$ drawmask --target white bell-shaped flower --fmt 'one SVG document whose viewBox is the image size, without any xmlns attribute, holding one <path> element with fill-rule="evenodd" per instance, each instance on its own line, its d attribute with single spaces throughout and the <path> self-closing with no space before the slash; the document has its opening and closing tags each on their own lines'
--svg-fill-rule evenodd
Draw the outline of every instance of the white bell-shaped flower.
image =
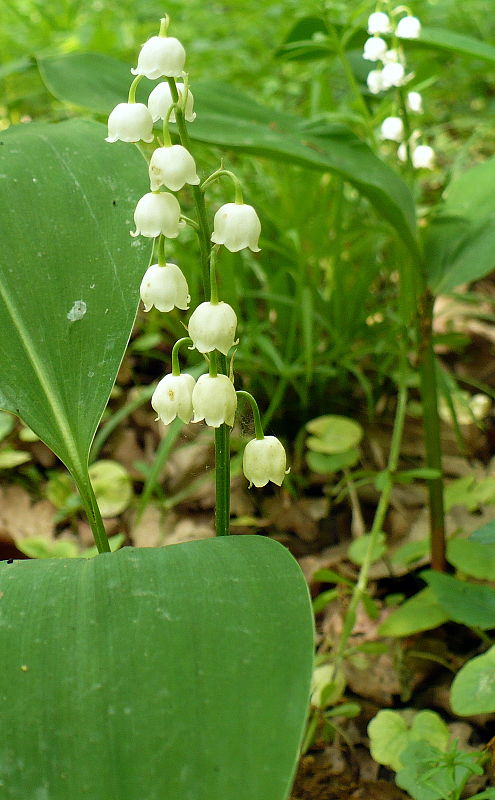
<svg viewBox="0 0 495 800">
<path fill-rule="evenodd" d="M 137 68 L 131 69 L 131 73 L 135 75 L 143 75 L 152 80 L 161 77 L 177 77 L 181 76 L 184 68 L 186 53 L 180 41 L 173 37 L 153 36 L 143 45 L 139 54 Z"/>
<path fill-rule="evenodd" d="M 180 229 L 185 226 L 185 222 L 179 218 L 181 212 L 179 203 L 175 196 L 168 192 L 157 193 L 151 192 L 143 196 L 138 202 L 134 213 L 135 231 L 131 232 L 132 236 L 142 235 L 146 237 L 154 238 L 162 234 L 168 238 L 177 238 Z"/>
<path fill-rule="evenodd" d="M 387 117 L 383 122 L 380 129 L 380 134 L 382 139 L 400 142 L 404 137 L 404 126 L 400 117 Z"/>
<path fill-rule="evenodd" d="M 385 64 L 399 62 L 401 57 L 400 52 L 395 48 L 387 49 L 382 59 Z"/>
<path fill-rule="evenodd" d="M 415 39 L 419 38 L 421 31 L 421 24 L 418 18 L 411 16 L 404 16 L 399 22 L 396 29 L 396 34 L 398 38 L 407 39 Z"/>
<path fill-rule="evenodd" d="M 168 82 L 162 82 L 155 87 L 151 92 L 148 99 L 148 108 L 152 116 L 154 122 L 160 119 L 165 119 L 170 108 L 173 104 L 173 100 Z M 187 122 L 194 122 L 196 115 L 193 110 L 194 100 L 192 93 L 188 89 L 184 115 Z M 181 81 L 176 83 L 178 93 L 180 98 L 184 96 L 185 86 Z M 176 122 L 175 111 L 174 109 L 169 116 L 170 122 Z"/>
<path fill-rule="evenodd" d="M 391 23 L 388 15 L 383 12 L 373 12 L 368 19 L 368 32 L 370 35 L 377 34 L 391 33 L 392 29 Z"/>
<path fill-rule="evenodd" d="M 198 422 L 204 419 L 207 425 L 217 428 L 224 423 L 232 427 L 234 423 L 234 419 L 237 406 L 237 394 L 231 381 L 226 375 L 220 374 L 214 377 L 208 374 L 203 374 L 197 381 L 192 393 L 192 400 L 194 415 L 193 422 Z"/>
<path fill-rule="evenodd" d="M 120 103 L 111 112 L 108 119 L 108 135 L 105 140 L 112 143 L 120 140 L 126 142 L 136 142 L 141 140 L 149 143 L 153 141 L 153 122 L 152 117 L 146 105 L 139 103 Z"/>
<path fill-rule="evenodd" d="M 242 249 L 248 247 L 254 252 L 259 252 L 258 242 L 261 231 L 261 224 L 254 208 L 248 204 L 226 203 L 216 213 L 214 219 L 214 229 L 210 240 L 217 244 L 222 244 L 231 252 L 237 252 Z"/>
<path fill-rule="evenodd" d="M 365 42 L 363 54 L 363 59 L 371 61 L 377 61 L 382 59 L 387 51 L 387 43 L 380 37 L 375 36 L 370 38 Z"/>
<path fill-rule="evenodd" d="M 147 269 L 140 286 L 140 297 L 147 312 L 154 306 L 160 311 L 165 312 L 171 311 L 175 307 L 184 310 L 188 310 L 190 299 L 188 285 L 184 275 L 178 266 L 172 263 L 168 263 L 164 266 L 154 264 Z"/>
<path fill-rule="evenodd" d="M 408 108 L 411 112 L 416 113 L 423 113 L 423 108 L 422 95 L 418 92 L 414 91 L 410 91 L 407 95 L 406 102 Z"/>
<path fill-rule="evenodd" d="M 427 145 L 419 145 L 413 149 L 411 156 L 413 166 L 417 169 L 433 169 L 435 161 L 435 154 L 433 149 Z"/>
<path fill-rule="evenodd" d="M 186 424 L 191 422 L 193 415 L 192 394 L 196 381 L 189 373 L 183 373 L 177 376 L 169 374 L 160 380 L 151 398 L 151 405 L 158 415 L 160 419 L 165 425 L 169 424 L 177 417 Z"/>
<path fill-rule="evenodd" d="M 165 186 L 173 191 L 178 191 L 187 183 L 198 186 L 200 180 L 196 172 L 196 167 L 194 159 L 187 149 L 180 145 L 172 145 L 167 147 L 159 147 L 153 152 L 149 166 L 149 173 L 152 191 L 158 190 L 161 186 Z"/>
<path fill-rule="evenodd" d="M 279 439 L 273 436 L 266 436 L 262 439 L 253 439 L 246 445 L 243 456 L 243 472 L 250 484 L 259 488 L 265 486 L 270 480 L 280 487 L 288 470 L 286 466 L 286 455 L 285 450 Z"/>
<path fill-rule="evenodd" d="M 368 73 L 367 80 L 367 84 L 368 88 L 372 94 L 377 94 L 383 91 L 385 87 L 384 86 L 382 75 L 382 70 L 372 70 Z"/>
<path fill-rule="evenodd" d="M 405 69 L 401 63 L 391 62 L 384 65 L 382 71 L 382 80 L 384 88 L 387 89 L 393 87 L 398 87 L 403 85 L 405 77 Z"/>
<path fill-rule="evenodd" d="M 188 332 L 195 348 L 202 353 L 207 353 L 217 349 L 226 356 L 230 349 L 236 344 L 235 337 L 237 319 L 234 309 L 227 303 L 222 301 L 218 303 L 203 302 L 195 309 L 190 318 L 188 326 Z"/>
</svg>

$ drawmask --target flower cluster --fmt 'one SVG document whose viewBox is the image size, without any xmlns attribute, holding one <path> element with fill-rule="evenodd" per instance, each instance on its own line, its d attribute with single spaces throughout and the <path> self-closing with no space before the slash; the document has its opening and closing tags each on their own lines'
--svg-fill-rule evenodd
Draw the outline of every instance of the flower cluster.
<svg viewBox="0 0 495 800">
<path fill-rule="evenodd" d="M 421 24 L 419 19 L 408 12 L 402 5 L 388 14 L 383 11 L 375 11 L 368 17 L 368 32 L 369 36 L 364 45 L 363 58 L 368 61 L 379 62 L 379 66 L 368 73 L 367 84 L 371 94 L 378 94 L 394 87 L 400 90 L 404 86 L 414 77 L 413 73 L 408 73 L 404 50 L 402 44 L 403 40 L 418 39 L 421 33 Z M 430 146 L 421 142 L 421 132 L 416 129 L 411 133 L 400 116 L 388 116 L 383 120 L 380 130 L 380 137 L 385 140 L 395 142 L 399 145 L 397 153 L 400 160 L 410 162 L 414 168 L 432 169 L 434 165 L 434 151 Z M 407 91 L 404 100 L 406 113 L 421 114 L 423 110 L 422 97 L 418 91 Z"/>
<path fill-rule="evenodd" d="M 229 304 L 219 299 L 216 276 L 216 259 L 221 246 L 234 253 L 246 248 L 258 253 L 261 227 L 255 208 L 244 203 L 240 184 L 234 175 L 221 168 L 201 183 L 193 156 L 190 152 L 185 122 L 194 122 L 196 115 L 193 109 L 194 101 L 184 69 L 186 53 L 179 40 L 168 35 L 169 20 L 166 16 L 161 22 L 159 35 L 152 37 L 141 47 L 127 103 L 119 103 L 109 116 L 107 141 L 144 142 L 154 145 L 148 167 L 150 191 L 138 200 L 134 213 L 135 230 L 130 235 L 153 238 L 157 259 L 147 270 L 141 282 L 140 294 L 146 312 L 154 306 L 160 311 L 168 312 L 175 308 L 188 311 L 190 298 L 187 280 L 180 268 L 165 259 L 165 240 L 176 238 L 188 222 L 197 230 L 202 226 L 183 216 L 177 193 L 187 185 L 193 187 L 197 207 L 202 207 L 206 187 L 222 176 L 229 176 L 235 183 L 235 201 L 223 205 L 216 211 L 211 235 L 210 274 L 210 299 L 199 304 L 190 315 L 187 336 L 175 343 L 172 353 L 172 372 L 161 379 L 152 396 L 152 406 L 164 424 L 169 424 L 177 417 L 185 423 L 205 421 L 210 427 L 233 426 L 239 397 L 226 370 L 219 367 L 236 344 L 237 315 Z M 285 449 L 277 438 L 263 435 L 256 401 L 243 391 L 251 402 L 255 417 L 256 437 L 245 447 L 244 472 L 251 485 L 265 486 L 270 480 L 280 486 L 286 473 Z M 208 359 L 209 371 L 195 380 L 189 373 L 180 373 L 178 348 L 186 342 Z M 164 78 L 150 93 L 147 104 L 135 102 L 137 85 L 143 77 L 154 80 Z M 172 144 L 168 123 L 177 121 L 181 144 Z M 153 125 L 160 120 L 164 122 L 162 140 L 154 136 Z"/>
</svg>

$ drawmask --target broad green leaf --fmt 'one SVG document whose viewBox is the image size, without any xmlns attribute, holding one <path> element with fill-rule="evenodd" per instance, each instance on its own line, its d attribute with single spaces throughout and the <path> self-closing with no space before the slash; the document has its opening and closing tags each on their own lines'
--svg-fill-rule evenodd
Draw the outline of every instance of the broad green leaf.
<svg viewBox="0 0 495 800">
<path fill-rule="evenodd" d="M 460 797 L 459 793 L 470 774 L 470 769 L 464 764 L 452 766 L 446 766 L 441 750 L 428 742 L 420 740 L 410 742 L 402 754 L 403 767 L 396 776 L 396 784 L 406 790 L 414 800 L 443 800 L 447 798 Z"/>
<path fill-rule="evenodd" d="M 495 581 L 495 546 L 491 543 L 484 543 L 471 538 L 467 539 L 456 538 L 449 540 L 447 547 L 447 555 L 448 561 L 460 571 L 474 577 L 483 580 Z"/>
<path fill-rule="evenodd" d="M 422 590 L 406 601 L 381 624 L 378 631 L 380 636 L 394 636 L 399 637 L 411 635 L 418 632 L 435 628 L 449 620 L 449 615 L 441 605 L 431 589 L 427 588 Z"/>
<path fill-rule="evenodd" d="M 26 124 L 0 133 L 0 207 L 2 219 L 2 247 L 0 262 L 0 407 L 17 414 L 59 457 L 75 475 L 85 471 L 89 447 L 110 392 L 128 340 L 136 312 L 139 282 L 147 263 L 148 246 L 137 240 L 132 244 L 129 236 L 136 199 L 147 190 L 146 165 L 134 146 L 105 143 L 105 126 L 89 121 L 73 120 L 56 125 Z"/>
<path fill-rule="evenodd" d="M 2 730 L 9 733 L 0 739 L 2 800 L 66 800 L 86 797 L 95 800 L 286 800 L 295 768 L 307 710 L 313 659 L 313 624 L 307 587 L 296 561 L 278 543 L 262 537 L 242 536 L 205 540 L 158 549 L 125 549 L 91 559 L 50 559 L 0 564 L 0 650 L 2 657 L 0 696 L 9 698 L 2 706 Z"/>
<path fill-rule="evenodd" d="M 418 47 L 426 47 L 468 56 L 487 61 L 495 64 L 495 47 L 488 43 L 466 35 L 444 29 L 425 26 L 426 27 L 422 27 L 420 38 L 416 41 L 406 43 Z"/>
<path fill-rule="evenodd" d="M 312 435 L 308 437 L 306 444 L 309 449 L 317 453 L 332 454 L 342 454 L 357 447 L 363 436 L 363 430 L 360 424 L 353 419 L 338 415 L 326 415 L 313 419 L 306 423 L 306 430 Z"/>
<path fill-rule="evenodd" d="M 495 268 L 495 200 L 492 189 L 495 178 L 495 157 L 485 162 L 477 165 L 453 180 L 445 191 L 445 203 L 441 207 L 439 216 L 430 226 L 425 235 L 425 262 L 428 267 L 430 285 L 435 293 L 450 291 L 461 283 L 479 279 Z"/>
<path fill-rule="evenodd" d="M 414 202 L 410 191 L 404 181 L 349 129 L 339 124 L 327 124 L 319 127 L 318 132 L 307 130 L 305 121 L 293 115 L 262 106 L 253 99 L 223 82 L 195 82 L 193 88 L 197 118 L 188 128 L 190 137 L 194 140 L 290 162 L 321 171 L 331 171 L 353 184 L 376 208 L 379 213 L 394 227 L 414 253 L 418 255 Z M 108 114 L 116 104 L 126 98 L 131 77 L 127 66 L 105 55 L 93 53 L 45 57 L 38 60 L 41 75 L 48 89 L 59 100 L 88 108 L 97 113 Z M 138 87 L 137 98 L 144 102 L 152 84 L 146 82 Z"/>
<path fill-rule="evenodd" d="M 306 454 L 306 460 L 309 467 L 312 471 L 323 474 L 327 474 L 336 472 L 355 466 L 360 458 L 360 452 L 356 447 L 343 453 L 337 453 L 332 455 L 325 453 L 316 452 L 309 450 Z"/>
<path fill-rule="evenodd" d="M 467 716 L 478 714 L 492 713 L 495 709 L 495 646 L 492 646 L 487 652 L 470 660 L 463 666 L 454 679 L 451 691 L 451 703 L 454 713 Z"/>
<path fill-rule="evenodd" d="M 401 754 L 412 741 L 424 741 L 436 747 L 441 751 L 446 750 L 449 742 L 449 729 L 437 713 L 427 710 L 421 711 L 415 714 L 409 710 L 399 712 L 386 709 L 378 712 L 368 725 L 368 731 L 371 753 L 375 761 L 390 767 L 397 772 L 404 764 Z"/>
<path fill-rule="evenodd" d="M 438 602 L 448 615 L 449 619 L 459 623 L 483 629 L 495 628 L 495 590 L 487 586 L 459 580 L 453 577 L 433 571 L 424 571 L 420 576 L 427 582 Z"/>
</svg>

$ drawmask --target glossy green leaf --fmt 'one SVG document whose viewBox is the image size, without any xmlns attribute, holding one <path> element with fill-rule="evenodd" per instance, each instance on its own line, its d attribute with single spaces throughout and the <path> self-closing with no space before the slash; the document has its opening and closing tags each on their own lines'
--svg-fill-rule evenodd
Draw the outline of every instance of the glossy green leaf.
<svg viewBox="0 0 495 800">
<path fill-rule="evenodd" d="M 461 283 L 477 280 L 495 269 L 495 198 L 493 192 L 493 186 L 495 179 L 495 157 L 485 162 L 477 165 L 453 180 L 445 191 L 445 201 L 436 220 L 430 226 L 425 235 L 425 262 L 428 267 L 430 285 L 435 293 L 450 291 Z"/>
<path fill-rule="evenodd" d="M 415 713 L 408 709 L 401 712 L 386 709 L 378 712 L 368 725 L 368 734 L 370 739 L 371 753 L 375 761 L 390 767 L 396 772 L 404 766 L 401 754 L 412 741 L 422 741 L 427 742 L 443 751 L 447 749 L 450 735 L 447 725 L 436 712 L 426 710 Z"/>
<path fill-rule="evenodd" d="M 487 652 L 470 660 L 463 666 L 454 679 L 451 691 L 451 703 L 454 713 L 468 716 L 476 714 L 492 713 L 495 709 L 495 646 L 492 646 Z"/>
<path fill-rule="evenodd" d="M 146 190 L 146 167 L 135 147 L 104 142 L 105 126 L 89 121 L 73 120 L 56 125 L 26 124 L 0 133 L 0 207 L 2 219 L 2 247 L 0 262 L 0 407 L 19 415 L 75 474 L 84 473 L 89 447 L 110 392 L 128 340 L 136 312 L 139 282 L 147 263 L 148 245 L 137 240 L 132 243 L 129 236 L 136 199 Z"/>
<path fill-rule="evenodd" d="M 438 602 L 448 615 L 449 619 L 459 623 L 483 629 L 495 628 L 495 590 L 490 587 L 459 580 L 451 576 L 445 575 L 435 571 L 425 571 L 420 575 L 428 584 Z"/>
<path fill-rule="evenodd" d="M 479 579 L 495 581 L 495 548 L 493 543 L 484 543 L 471 538 L 467 539 L 456 538 L 450 540 L 447 545 L 447 557 L 449 562 L 461 572 Z"/>
<path fill-rule="evenodd" d="M 414 253 L 417 253 L 416 228 L 414 202 L 410 191 L 404 181 L 349 129 L 340 124 L 324 124 L 315 129 L 296 116 L 262 106 L 253 99 L 224 82 L 195 82 L 193 88 L 197 118 L 188 128 L 191 139 L 298 164 L 313 169 L 333 172 L 351 183 L 375 206 L 377 210 L 398 232 Z M 103 54 L 69 54 L 38 59 L 41 76 L 50 92 L 61 101 L 73 103 L 90 109 L 94 112 L 108 114 L 116 104 L 126 98 L 131 78 L 128 67 Z M 152 84 L 144 81 L 138 88 L 137 98 L 144 102 Z"/>
<path fill-rule="evenodd" d="M 407 600 L 380 625 L 378 633 L 382 636 L 394 636 L 399 637 L 408 636 L 418 632 L 435 628 L 449 620 L 449 615 L 441 605 L 431 589 L 426 588 Z"/>
<path fill-rule="evenodd" d="M 490 62 L 495 64 L 495 47 L 488 43 L 466 35 L 440 28 L 424 26 L 422 27 L 420 39 L 416 41 L 406 43 L 418 47 L 426 47 L 476 58 Z"/>
<path fill-rule="evenodd" d="M 279 543 L 261 537 L 243 536 L 200 541 L 158 549 L 129 549 L 89 559 L 26 561 L 0 564 L 0 625 L 2 730 L 9 733 L 0 739 L 0 774 L 2 800 L 61 800 L 89 798 L 99 800 L 286 800 L 295 767 L 307 710 L 313 659 L 313 624 L 307 587 L 297 563 Z"/>
<path fill-rule="evenodd" d="M 306 444 L 309 449 L 317 453 L 332 454 L 340 454 L 356 448 L 363 436 L 363 429 L 358 422 L 350 418 L 339 415 L 324 415 L 311 420 L 306 423 L 306 430 L 312 435 L 308 437 Z"/>
</svg>

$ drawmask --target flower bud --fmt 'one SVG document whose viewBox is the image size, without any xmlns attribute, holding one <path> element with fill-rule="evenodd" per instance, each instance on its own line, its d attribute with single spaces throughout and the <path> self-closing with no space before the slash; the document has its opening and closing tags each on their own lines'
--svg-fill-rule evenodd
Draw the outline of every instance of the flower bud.
<svg viewBox="0 0 495 800">
<path fill-rule="evenodd" d="M 382 72 L 382 77 L 383 87 L 386 89 L 393 87 L 398 87 L 404 84 L 405 71 L 402 64 L 394 62 L 391 62 L 384 65 Z"/>
<path fill-rule="evenodd" d="M 132 75 L 143 75 L 152 80 L 161 77 L 176 77 L 181 76 L 184 68 L 186 53 L 181 43 L 174 37 L 153 36 L 143 45 L 139 54 L 137 68 L 131 70 Z"/>
<path fill-rule="evenodd" d="M 151 92 L 148 99 L 148 108 L 152 116 L 154 123 L 159 119 L 165 119 L 170 108 L 174 103 L 168 82 L 162 82 L 155 87 Z M 187 122 L 194 122 L 196 115 L 193 110 L 194 99 L 192 93 L 188 89 L 184 115 Z M 177 82 L 176 86 L 180 99 L 184 94 L 185 88 L 183 82 Z M 175 111 L 174 109 L 169 116 L 170 122 L 176 122 Z"/>
<path fill-rule="evenodd" d="M 232 427 L 234 423 L 234 419 L 237 406 L 237 394 L 231 381 L 226 375 L 220 374 L 214 377 L 208 374 L 203 374 L 197 381 L 192 393 L 192 400 L 194 415 L 193 422 L 198 422 L 204 419 L 207 425 L 217 428 L 224 423 Z"/>
<path fill-rule="evenodd" d="M 363 58 L 367 60 L 374 61 L 381 60 L 387 51 L 387 44 L 381 37 L 371 37 L 365 42 L 363 54 Z"/>
<path fill-rule="evenodd" d="M 411 158 L 413 166 L 418 169 L 434 169 L 435 155 L 434 151 L 429 145 L 418 145 L 412 152 Z"/>
<path fill-rule="evenodd" d="M 412 91 L 407 94 L 407 106 L 410 111 L 414 113 L 423 113 L 422 97 L 420 93 L 415 91 Z"/>
<path fill-rule="evenodd" d="M 286 466 L 286 455 L 285 450 L 279 439 L 273 436 L 266 436 L 262 439 L 253 439 L 246 445 L 243 457 L 243 472 L 250 484 L 259 488 L 265 486 L 270 480 L 280 487 L 288 470 Z"/>
<path fill-rule="evenodd" d="M 175 307 L 184 310 L 188 310 L 190 299 L 186 278 L 178 266 L 172 263 L 167 263 L 165 267 L 155 264 L 149 267 L 144 276 L 140 288 L 140 296 L 147 312 L 154 306 L 160 311 L 165 312 L 171 311 Z"/>
<path fill-rule="evenodd" d="M 231 252 L 237 252 L 242 249 L 248 247 L 254 252 L 259 252 L 258 241 L 261 231 L 261 224 L 254 208 L 248 204 L 226 203 L 216 213 L 214 219 L 214 229 L 210 240 L 217 244 L 222 244 Z"/>
<path fill-rule="evenodd" d="M 398 117 L 387 117 L 382 123 L 380 131 L 381 138 L 384 139 L 399 142 L 403 139 L 404 133 L 404 126 L 402 120 Z"/>
<path fill-rule="evenodd" d="M 225 355 L 227 355 L 232 346 L 237 343 L 235 337 L 237 318 L 233 308 L 227 303 L 221 301 L 220 303 L 203 302 L 195 309 L 190 318 L 188 326 L 188 332 L 195 348 L 202 353 L 210 352 L 216 349 Z"/>
<path fill-rule="evenodd" d="M 169 424 L 177 417 L 186 424 L 190 422 L 193 416 L 192 397 L 192 393 L 196 382 L 190 374 L 183 373 L 177 376 L 169 374 L 160 380 L 151 398 L 151 405 L 158 415 L 160 419 L 165 425 Z"/>
<path fill-rule="evenodd" d="M 108 135 L 105 140 L 112 143 L 118 140 L 126 142 L 136 142 L 142 140 L 149 143 L 153 141 L 153 121 L 150 113 L 146 105 L 139 103 L 120 103 L 111 112 L 108 119 Z"/>
<path fill-rule="evenodd" d="M 411 16 L 404 16 L 397 25 L 396 34 L 398 38 L 409 39 L 415 39 L 419 38 L 421 31 L 421 24 L 418 18 Z"/>
<path fill-rule="evenodd" d="M 372 70 L 368 73 L 367 80 L 367 84 L 369 91 L 373 94 L 377 94 L 383 91 L 385 87 L 384 87 L 382 75 L 382 70 Z"/>
<path fill-rule="evenodd" d="M 385 12 L 373 12 L 368 19 L 368 32 L 370 35 L 377 34 L 391 33 L 392 28 L 389 17 Z"/>
<path fill-rule="evenodd" d="M 162 234 L 168 238 L 177 238 L 180 229 L 185 226 L 185 222 L 180 219 L 180 206 L 175 196 L 167 192 L 156 193 L 150 192 L 143 196 L 138 202 L 134 214 L 134 220 L 137 231 L 131 232 L 132 236 L 142 235 L 146 237 L 154 238 Z"/>
<path fill-rule="evenodd" d="M 196 172 L 195 162 L 188 150 L 181 145 L 172 145 L 167 147 L 159 147 L 153 152 L 149 167 L 149 173 L 152 191 L 158 190 L 161 186 L 165 186 L 173 191 L 179 191 L 186 183 L 197 185 L 201 182 Z"/>
</svg>

